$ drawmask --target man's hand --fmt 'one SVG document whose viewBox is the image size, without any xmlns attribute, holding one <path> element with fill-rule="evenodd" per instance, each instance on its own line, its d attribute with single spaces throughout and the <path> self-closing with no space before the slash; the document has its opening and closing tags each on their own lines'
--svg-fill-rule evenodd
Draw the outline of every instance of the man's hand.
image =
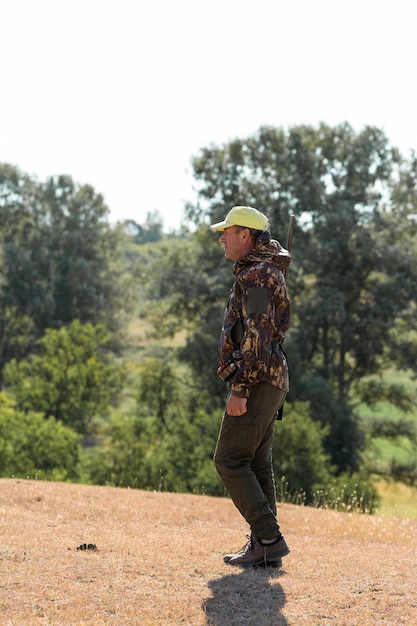
<svg viewBox="0 0 417 626">
<path fill-rule="evenodd" d="M 226 405 L 226 414 L 233 416 L 239 416 L 244 414 L 247 410 L 247 398 L 240 397 L 229 394 Z"/>
</svg>

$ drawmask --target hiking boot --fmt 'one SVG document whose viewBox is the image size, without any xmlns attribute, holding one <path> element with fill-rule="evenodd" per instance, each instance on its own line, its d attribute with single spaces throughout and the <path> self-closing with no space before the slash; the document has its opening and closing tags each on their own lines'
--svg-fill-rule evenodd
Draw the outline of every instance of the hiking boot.
<svg viewBox="0 0 417 626">
<path fill-rule="evenodd" d="M 252 536 L 248 535 L 247 536 L 247 540 L 248 540 L 244 546 L 238 551 L 234 553 L 230 553 L 225 555 L 224 557 L 224 561 L 225 563 L 229 563 L 232 558 L 237 557 L 246 552 L 251 546 L 253 541 Z"/>
<path fill-rule="evenodd" d="M 290 551 L 284 539 L 281 535 L 275 542 L 268 544 L 263 544 L 254 537 L 248 543 L 245 550 L 238 553 L 227 562 L 231 565 L 239 565 L 243 567 L 255 567 L 261 565 L 267 566 L 272 565 L 278 566 L 279 562 L 283 556 L 287 555 Z"/>
</svg>

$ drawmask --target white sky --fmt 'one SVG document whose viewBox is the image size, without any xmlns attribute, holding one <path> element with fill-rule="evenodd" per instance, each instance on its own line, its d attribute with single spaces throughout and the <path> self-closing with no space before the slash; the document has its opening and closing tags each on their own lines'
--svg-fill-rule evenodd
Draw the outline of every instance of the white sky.
<svg viewBox="0 0 417 626">
<path fill-rule="evenodd" d="M 190 159 L 202 148 L 252 134 L 263 124 L 287 128 L 296 124 L 325 122 L 332 125 L 347 121 L 358 131 L 367 123 L 383 128 L 391 143 L 407 154 L 409 149 L 417 149 L 416 35 L 413 0 L 202 0 L 0 0 L 0 162 L 9 162 L 42 180 L 53 174 L 70 174 L 78 183 L 88 183 L 105 196 L 112 220 L 133 219 L 141 224 L 149 211 L 159 210 L 167 229 L 174 228 L 182 221 L 184 201 L 193 199 Z"/>
</svg>

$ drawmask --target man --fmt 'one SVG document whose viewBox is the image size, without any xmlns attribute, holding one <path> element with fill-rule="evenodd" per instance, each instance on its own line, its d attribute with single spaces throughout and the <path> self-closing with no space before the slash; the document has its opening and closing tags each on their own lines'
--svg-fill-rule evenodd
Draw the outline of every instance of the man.
<svg viewBox="0 0 417 626">
<path fill-rule="evenodd" d="M 224 246 L 225 257 L 233 261 L 234 282 L 225 312 L 221 335 L 219 377 L 228 381 L 229 393 L 214 457 L 216 468 L 234 504 L 250 526 L 251 533 L 247 545 L 239 551 L 224 557 L 226 563 L 245 567 L 264 565 L 280 566 L 282 557 L 290 551 L 281 533 L 277 519 L 276 492 L 272 464 L 272 447 L 275 421 L 282 407 L 289 388 L 288 365 L 282 346 L 285 332 L 289 326 L 290 302 L 287 293 L 284 273 L 291 259 L 290 253 L 270 236 L 267 216 L 252 207 L 234 206 L 223 221 L 212 225 L 211 229 L 222 232 L 219 240 Z"/>
</svg>

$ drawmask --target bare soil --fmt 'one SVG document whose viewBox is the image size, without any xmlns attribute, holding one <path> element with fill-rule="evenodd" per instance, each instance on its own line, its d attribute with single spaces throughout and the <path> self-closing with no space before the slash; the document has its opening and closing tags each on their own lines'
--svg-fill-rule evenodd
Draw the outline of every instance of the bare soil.
<svg viewBox="0 0 417 626">
<path fill-rule="evenodd" d="M 417 520 L 349 514 L 290 505 L 279 506 L 280 523 L 291 552 L 284 560 L 282 569 L 266 568 L 243 570 L 223 563 L 223 553 L 242 547 L 248 529 L 229 499 L 202 496 L 10 479 L 0 479 L 0 625 L 118 625 L 165 626 L 178 625 L 243 626 L 324 625 L 335 626 L 398 625 L 415 626 L 417 622 L 416 572 L 417 568 Z"/>
</svg>

